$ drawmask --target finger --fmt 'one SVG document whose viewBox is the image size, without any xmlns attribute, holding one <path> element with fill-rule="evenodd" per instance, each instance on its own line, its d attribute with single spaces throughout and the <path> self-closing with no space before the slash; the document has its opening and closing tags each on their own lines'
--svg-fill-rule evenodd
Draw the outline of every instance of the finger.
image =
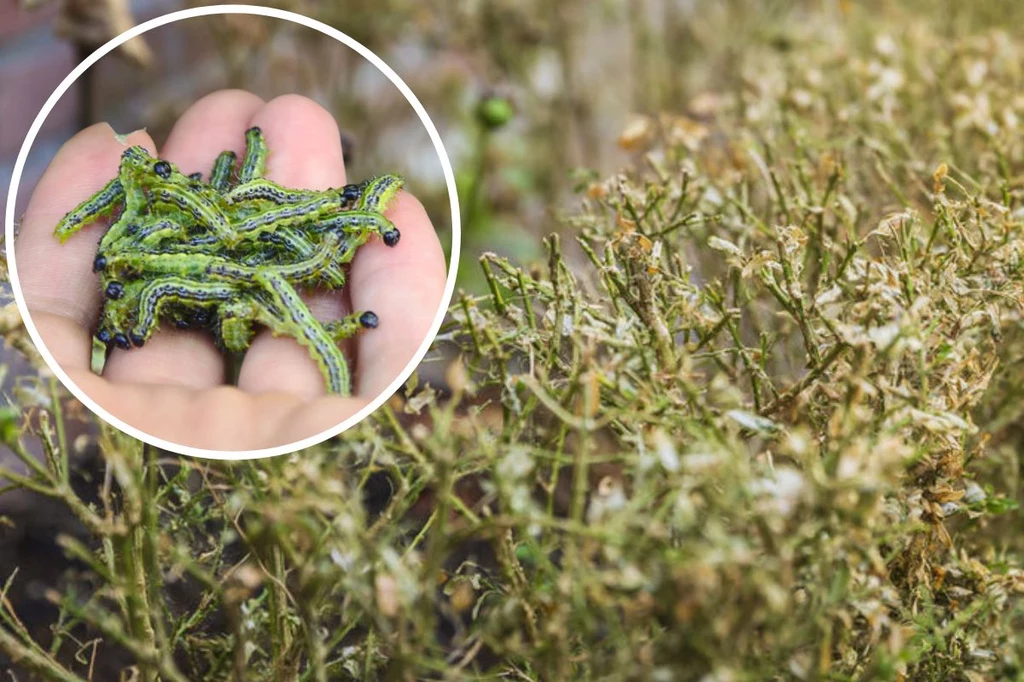
<svg viewBox="0 0 1024 682">
<path fill-rule="evenodd" d="M 287 187 L 321 190 L 345 185 L 346 177 L 340 135 L 336 121 L 326 109 L 304 97 L 288 95 L 272 100 L 252 118 L 251 123 L 263 129 L 269 149 L 266 175 L 270 179 Z M 269 331 L 261 331 L 254 339 L 245 356 L 239 375 L 238 387 L 250 392 L 285 391 L 301 397 L 321 396 L 326 392 L 324 380 L 308 350 L 291 337 L 274 337 Z M 315 317 L 324 320 L 339 319 L 345 312 L 342 295 L 323 292 L 304 297 Z"/>
<path fill-rule="evenodd" d="M 62 245 L 54 235 L 54 229 L 64 215 L 97 192 L 111 179 L 117 176 L 121 155 L 128 146 L 141 145 L 152 152 L 156 147 L 149 135 L 143 131 L 133 132 L 122 141 L 107 123 L 99 123 L 83 130 L 62 146 L 39 182 L 30 200 L 15 246 L 17 272 L 28 309 L 44 343 L 64 369 L 89 366 L 91 350 L 91 333 L 99 314 L 101 299 L 98 274 L 91 272 L 97 244 L 108 224 L 107 220 L 87 225 Z"/>
<path fill-rule="evenodd" d="M 357 352 L 358 362 L 355 393 L 369 398 L 375 397 L 395 379 L 412 359 L 426 337 L 440 307 L 446 282 L 445 258 L 439 239 L 421 203 L 409 193 L 401 192 L 386 214 L 399 229 L 402 237 L 396 246 L 389 247 L 379 240 L 372 240 L 359 251 L 352 264 L 349 289 L 353 310 L 370 310 L 377 314 L 379 326 L 360 335 Z"/>
<path fill-rule="evenodd" d="M 116 383 L 166 384 L 203 388 L 223 384 L 225 379 L 224 359 L 207 332 L 198 330 L 179 330 L 164 323 L 143 348 L 126 351 L 115 349 L 104 368 L 104 377 Z M 240 156 L 244 154 L 245 142 L 244 134 L 250 118 L 265 104 L 257 95 L 237 90 L 223 90 L 204 97 L 187 110 L 174 126 L 160 156 L 176 165 L 185 174 L 201 171 L 206 178 L 216 158 L 222 151 L 231 150 Z"/>
</svg>

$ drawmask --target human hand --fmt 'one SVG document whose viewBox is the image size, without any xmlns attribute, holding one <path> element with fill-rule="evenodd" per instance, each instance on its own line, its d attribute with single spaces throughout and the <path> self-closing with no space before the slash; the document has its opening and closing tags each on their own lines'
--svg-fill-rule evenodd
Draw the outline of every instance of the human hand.
<svg viewBox="0 0 1024 682">
<path fill-rule="evenodd" d="M 426 337 L 442 299 L 445 282 L 445 261 L 439 240 L 420 202 L 402 191 L 385 214 L 401 231 L 401 242 L 391 249 L 376 239 L 361 247 L 352 263 L 348 282 L 342 291 L 313 293 L 305 297 L 314 315 L 321 320 L 339 319 L 352 310 L 373 310 L 381 320 L 378 328 L 363 333 L 343 349 L 353 371 L 353 396 L 327 396 L 323 377 L 308 351 L 291 338 L 273 336 L 266 329 L 258 333 L 244 357 L 236 386 L 226 385 L 226 362 L 207 333 L 164 326 L 140 349 L 112 351 L 100 377 L 90 370 L 92 336 L 102 303 L 98 276 L 91 270 L 97 244 L 107 225 L 103 221 L 87 226 L 61 246 L 52 232 L 59 219 L 116 175 L 122 152 L 130 145 L 140 145 L 188 173 L 201 170 L 205 177 L 219 152 L 229 149 L 243 156 L 246 128 L 260 126 L 270 147 L 266 177 L 286 187 L 321 190 L 347 184 L 339 132 L 331 114 L 309 99 L 288 95 L 267 102 L 244 91 L 220 91 L 199 100 L 178 120 L 159 156 L 152 138 L 142 130 L 133 133 L 122 143 L 107 124 L 97 124 L 79 133 L 61 148 L 30 199 L 15 246 L 17 270 L 28 311 L 47 349 L 76 385 L 112 415 L 143 432 L 183 446 L 215 450 L 255 450 L 292 443 L 324 431 L 356 413 L 382 392 L 404 369 Z"/>
</svg>

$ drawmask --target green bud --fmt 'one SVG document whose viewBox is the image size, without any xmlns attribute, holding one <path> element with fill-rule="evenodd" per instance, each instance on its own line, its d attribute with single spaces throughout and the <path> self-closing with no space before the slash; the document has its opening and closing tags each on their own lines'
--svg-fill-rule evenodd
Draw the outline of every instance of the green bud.
<svg viewBox="0 0 1024 682">
<path fill-rule="evenodd" d="M 13 407 L 2 407 L 0 410 L 0 442 L 10 444 L 15 442 L 18 438 L 20 426 L 20 410 Z"/>
<path fill-rule="evenodd" d="M 511 102 L 506 98 L 492 95 L 485 98 L 481 101 L 477 108 L 477 116 L 479 121 L 486 127 L 490 129 L 498 129 L 505 125 L 512 119 L 514 112 Z"/>
</svg>

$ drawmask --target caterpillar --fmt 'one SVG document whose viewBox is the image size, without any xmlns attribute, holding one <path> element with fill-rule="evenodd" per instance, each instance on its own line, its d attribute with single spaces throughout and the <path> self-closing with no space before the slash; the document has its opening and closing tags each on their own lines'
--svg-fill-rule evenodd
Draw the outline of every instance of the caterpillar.
<svg viewBox="0 0 1024 682">
<path fill-rule="evenodd" d="M 196 303 L 219 302 L 232 299 L 237 292 L 230 284 L 219 282 L 198 282 L 184 277 L 168 276 L 147 282 L 139 294 L 138 320 L 131 332 L 131 339 L 135 346 L 140 346 L 149 338 L 159 319 L 161 309 L 168 305 L 184 303 L 187 308 Z"/>
<path fill-rule="evenodd" d="M 268 155 L 268 149 L 260 128 L 253 126 L 246 131 L 247 150 L 239 172 L 239 184 L 243 185 L 263 176 Z"/>
<path fill-rule="evenodd" d="M 307 347 L 326 380 L 329 392 L 347 396 L 351 391 L 349 367 L 337 344 L 304 304 L 296 291 L 281 274 L 271 270 L 263 270 L 258 275 L 258 279 L 265 287 L 269 295 L 265 300 L 268 304 L 264 312 L 271 314 L 260 319 L 275 333 L 292 336 L 301 344 Z"/>
<path fill-rule="evenodd" d="M 115 178 L 110 181 L 97 193 L 65 215 L 57 225 L 54 233 L 63 244 L 70 236 L 86 225 L 97 221 L 112 214 L 116 208 L 119 201 L 124 202 L 125 194 L 120 178 Z"/>
<path fill-rule="evenodd" d="M 229 150 L 219 154 L 213 165 L 210 176 L 210 185 L 216 190 L 222 192 L 228 189 L 230 185 L 232 175 L 235 169 L 236 155 L 234 152 Z"/>
</svg>

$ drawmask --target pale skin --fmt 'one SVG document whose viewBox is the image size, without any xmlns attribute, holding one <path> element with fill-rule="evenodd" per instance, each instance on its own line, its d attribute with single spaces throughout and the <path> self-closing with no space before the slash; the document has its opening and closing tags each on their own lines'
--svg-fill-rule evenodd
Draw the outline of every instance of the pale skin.
<svg viewBox="0 0 1024 682">
<path fill-rule="evenodd" d="M 245 151 L 244 131 L 252 126 L 261 126 L 270 149 L 266 177 L 286 187 L 321 190 L 347 184 L 338 125 L 330 113 L 309 99 L 289 94 L 266 102 L 251 93 L 233 90 L 216 92 L 196 102 L 175 124 L 164 147 L 158 149 L 146 131 L 134 131 L 122 143 L 108 124 L 96 124 L 75 136 L 61 148 L 31 196 L 15 246 L 17 270 L 29 313 L 48 351 L 81 389 L 114 416 L 148 434 L 183 446 L 223 451 L 256 450 L 288 444 L 319 434 L 359 411 L 388 387 L 407 365 L 425 339 L 442 300 L 446 274 L 443 250 L 423 206 L 410 194 L 402 191 L 385 214 L 401 231 L 401 242 L 392 249 L 375 239 L 360 249 L 351 265 L 349 282 L 343 292 L 315 292 L 306 297 L 312 311 L 321 320 L 339 319 L 352 310 L 373 310 L 381 320 L 379 328 L 365 332 L 343 349 L 353 371 L 352 397 L 327 396 L 322 375 L 307 351 L 294 340 L 260 331 L 244 357 L 237 386 L 227 385 L 225 360 L 208 333 L 163 326 L 142 349 L 113 350 L 100 377 L 90 370 L 92 335 L 102 302 L 98 276 L 92 272 L 92 260 L 106 224 L 89 225 L 61 246 L 53 233 L 56 223 L 68 212 L 114 177 L 125 146 L 137 144 L 188 172 L 202 171 L 206 177 L 218 153 L 231 148 L 240 158 Z"/>
</svg>

